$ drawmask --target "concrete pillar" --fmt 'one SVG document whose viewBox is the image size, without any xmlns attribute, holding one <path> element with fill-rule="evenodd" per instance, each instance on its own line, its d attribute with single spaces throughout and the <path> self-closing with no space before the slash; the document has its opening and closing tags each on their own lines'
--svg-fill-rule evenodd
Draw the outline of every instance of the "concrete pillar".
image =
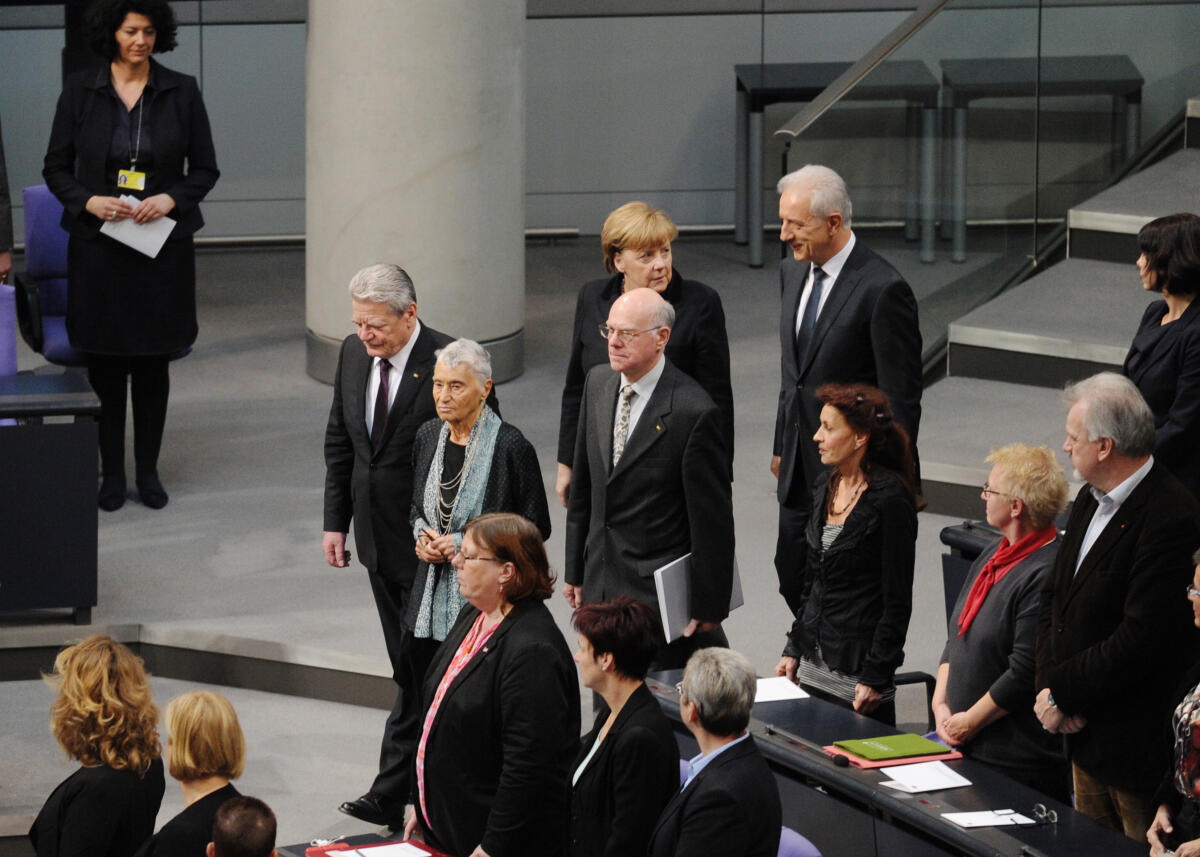
<svg viewBox="0 0 1200 857">
<path fill-rule="evenodd" d="M 308 0 L 306 132 L 306 279 L 307 373 L 318 379 L 332 382 L 340 340 L 353 331 L 346 287 L 355 270 L 374 262 L 393 262 L 405 268 L 415 281 L 421 320 L 449 334 L 477 339 L 491 351 L 497 382 L 523 372 L 524 274 L 524 0 Z"/>
</svg>

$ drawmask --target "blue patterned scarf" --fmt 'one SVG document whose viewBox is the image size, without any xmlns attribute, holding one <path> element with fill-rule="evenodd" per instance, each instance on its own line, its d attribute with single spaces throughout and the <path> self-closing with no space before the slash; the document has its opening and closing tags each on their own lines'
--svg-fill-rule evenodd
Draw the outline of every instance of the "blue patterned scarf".
<svg viewBox="0 0 1200 857">
<path fill-rule="evenodd" d="M 472 429 L 466 446 L 463 478 L 453 505 L 449 527 L 457 548 L 461 548 L 462 532 L 468 522 L 481 513 L 484 496 L 490 475 L 501 419 L 485 404 Z M 418 611 L 414 631 L 414 636 L 444 640 L 466 600 L 460 595 L 456 571 L 449 562 L 427 564 L 425 585 Z M 425 482 L 421 516 L 414 524 L 414 539 L 425 529 L 437 529 L 437 509 L 446 445 L 449 441 L 449 424 L 443 423 L 432 463 Z"/>
</svg>

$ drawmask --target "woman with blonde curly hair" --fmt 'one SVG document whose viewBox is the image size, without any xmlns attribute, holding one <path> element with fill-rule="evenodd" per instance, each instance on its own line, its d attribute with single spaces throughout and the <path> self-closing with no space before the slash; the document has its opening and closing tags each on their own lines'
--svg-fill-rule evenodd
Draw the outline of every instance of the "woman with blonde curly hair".
<svg viewBox="0 0 1200 857">
<path fill-rule="evenodd" d="M 142 660 L 110 637 L 98 634 L 59 652 L 47 681 L 59 691 L 50 711 L 50 729 L 69 758 L 79 761 L 82 766 L 52 792 L 35 820 L 29 835 L 38 857 L 129 857 L 151 835 L 165 786 L 157 728 L 158 709 L 154 706 Z"/>
<path fill-rule="evenodd" d="M 167 732 L 166 757 L 169 774 L 180 783 L 186 807 L 172 819 L 139 850 L 138 857 L 205 857 L 207 845 L 212 839 L 213 825 L 218 809 L 227 801 L 240 796 L 239 791 L 229 782 L 242 774 L 245 758 L 245 740 L 234 708 L 224 696 L 210 691 L 189 691 L 173 699 L 166 705 L 165 716 Z"/>
</svg>

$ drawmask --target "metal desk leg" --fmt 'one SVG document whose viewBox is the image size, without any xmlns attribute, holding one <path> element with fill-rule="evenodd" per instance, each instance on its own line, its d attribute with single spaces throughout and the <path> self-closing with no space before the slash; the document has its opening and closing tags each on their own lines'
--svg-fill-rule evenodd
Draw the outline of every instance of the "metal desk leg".
<svg viewBox="0 0 1200 857">
<path fill-rule="evenodd" d="M 921 247 L 920 260 L 924 263 L 933 263 L 935 259 L 935 159 L 937 110 L 932 107 L 926 107 L 921 112 L 922 132 L 920 142 L 920 227 Z"/>
<path fill-rule="evenodd" d="M 749 113 L 748 142 L 748 216 L 747 220 L 748 232 L 748 264 L 752 267 L 763 267 L 763 206 L 764 154 L 763 149 L 764 115 L 761 110 Z"/>
<path fill-rule="evenodd" d="M 953 110 L 952 191 L 952 220 L 953 226 L 952 249 L 952 261 L 963 262 L 966 258 L 966 130 L 967 108 L 955 106 Z"/>
<path fill-rule="evenodd" d="M 1128 162 L 1140 148 L 1140 124 L 1141 88 L 1131 94 L 1124 99 L 1125 133 L 1122 151 L 1122 163 Z"/>
<path fill-rule="evenodd" d="M 921 117 L 919 105 L 910 103 L 906 107 L 906 136 L 907 158 L 905 201 L 905 241 L 916 241 L 920 236 L 920 207 L 918 201 L 921 182 L 918 175 L 921 164 Z"/>
<path fill-rule="evenodd" d="M 747 242 L 747 144 L 749 117 L 749 95 L 738 87 L 736 95 L 735 138 L 735 210 L 734 214 L 735 234 L 735 243 L 740 245 Z"/>
</svg>

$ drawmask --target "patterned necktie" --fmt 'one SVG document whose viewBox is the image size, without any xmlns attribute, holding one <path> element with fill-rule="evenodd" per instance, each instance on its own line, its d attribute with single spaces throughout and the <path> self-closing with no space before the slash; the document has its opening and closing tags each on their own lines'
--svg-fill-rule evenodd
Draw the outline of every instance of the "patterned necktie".
<svg viewBox="0 0 1200 857">
<path fill-rule="evenodd" d="M 374 406 L 371 439 L 372 445 L 377 448 L 381 443 L 388 416 L 389 382 L 389 372 L 391 365 L 388 360 L 383 359 L 379 360 L 379 385 Z"/>
<path fill-rule="evenodd" d="M 798 365 L 802 368 L 806 360 L 820 306 L 821 299 L 825 285 L 826 273 L 818 266 L 814 266 L 812 288 L 802 316 L 796 340 L 796 351 Z"/>
<path fill-rule="evenodd" d="M 613 467 L 617 465 L 625 447 L 628 435 L 631 410 L 631 401 L 635 393 L 633 385 L 627 384 L 621 388 L 621 399 L 614 431 L 613 446 Z"/>
</svg>

